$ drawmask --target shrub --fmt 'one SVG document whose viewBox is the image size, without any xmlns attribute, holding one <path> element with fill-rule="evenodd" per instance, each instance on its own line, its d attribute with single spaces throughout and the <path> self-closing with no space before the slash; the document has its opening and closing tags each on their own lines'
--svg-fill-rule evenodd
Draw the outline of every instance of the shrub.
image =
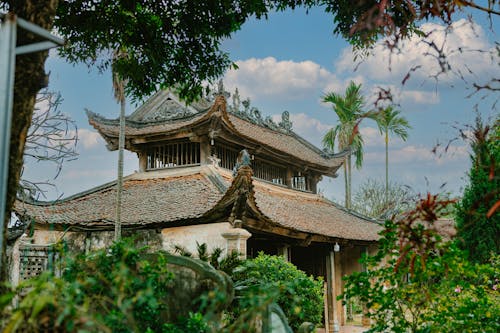
<svg viewBox="0 0 500 333">
<path fill-rule="evenodd" d="M 492 255 L 500 255 L 500 212 L 491 209 L 500 202 L 500 118 L 497 119 L 492 128 L 483 124 L 479 116 L 472 131 L 474 139 L 471 143 L 472 153 L 471 157 L 472 165 L 469 175 L 469 183 L 465 189 L 462 200 L 457 205 L 456 216 L 457 230 L 461 248 L 468 251 L 470 259 L 478 263 L 487 263 Z"/>
<path fill-rule="evenodd" d="M 233 275 L 237 291 L 233 313 L 237 317 L 246 316 L 242 313 L 249 308 L 253 309 L 265 306 L 274 301 L 282 308 L 289 321 L 290 325 L 295 331 L 305 320 L 316 324 L 321 323 L 323 311 L 323 283 L 321 278 L 316 279 L 307 275 L 279 256 L 271 256 L 260 253 L 257 258 L 246 260 L 240 268 Z"/>
<path fill-rule="evenodd" d="M 68 254 L 61 264 L 61 278 L 47 272 L 38 277 L 22 283 L 19 287 L 0 298 L 0 305 L 3 320 L 0 324 L 4 332 L 33 332 L 46 331 L 69 332 L 83 331 L 92 332 L 158 332 L 162 333 L 193 332 L 207 332 L 207 326 L 201 313 L 191 313 L 188 318 L 180 318 L 175 322 L 168 322 L 166 315 L 166 304 L 163 300 L 168 297 L 167 290 L 173 276 L 167 269 L 166 255 L 162 252 L 155 253 L 154 258 L 146 253 L 147 247 L 136 248 L 129 239 L 112 244 L 111 247 L 86 254 L 81 254 L 73 257 Z M 25 293 L 18 306 L 11 308 L 12 299 Z"/>
<path fill-rule="evenodd" d="M 444 242 L 434 230 L 433 225 L 441 212 L 449 202 L 439 201 L 438 196 L 430 196 L 420 201 L 417 208 L 400 221 L 386 221 L 379 243 L 379 250 L 376 255 L 364 257 L 362 261 L 368 267 L 365 272 L 354 273 L 346 278 L 345 295 L 340 296 L 347 299 L 358 298 L 365 304 L 368 316 L 372 319 L 372 326 L 369 332 L 424 332 L 428 333 L 463 332 L 500 332 L 500 294 L 498 288 L 498 280 L 500 276 L 500 267 L 497 256 L 494 263 L 476 264 L 467 260 L 466 254 L 452 241 Z M 418 221 L 423 220 L 429 223 L 427 227 Z"/>
</svg>

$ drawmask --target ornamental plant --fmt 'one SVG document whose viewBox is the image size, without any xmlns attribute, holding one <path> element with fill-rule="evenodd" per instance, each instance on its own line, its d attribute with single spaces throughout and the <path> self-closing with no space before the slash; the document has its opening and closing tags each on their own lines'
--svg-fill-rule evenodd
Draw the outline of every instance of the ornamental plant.
<svg viewBox="0 0 500 333">
<path fill-rule="evenodd" d="M 344 297 L 347 301 L 358 296 L 365 307 L 365 314 L 373 321 L 369 332 L 500 332 L 500 297 L 498 286 L 500 275 L 499 257 L 493 257 L 489 263 L 483 264 L 473 263 L 467 259 L 467 253 L 460 249 L 454 240 L 442 240 L 436 220 L 451 202 L 436 195 L 428 195 L 419 200 L 415 209 L 408 213 L 400 220 L 386 220 L 380 239 L 378 252 L 373 256 L 366 256 L 361 260 L 367 267 L 367 271 L 354 273 L 346 278 Z"/>
<path fill-rule="evenodd" d="M 190 332 L 197 333 L 208 332 L 208 325 L 201 313 L 190 313 L 187 318 L 168 319 L 166 315 L 166 305 L 165 298 L 169 296 L 167 291 L 173 276 L 167 269 L 167 260 L 164 252 L 147 253 L 147 247 L 136 248 L 130 239 L 114 243 L 111 247 L 86 254 L 73 255 L 67 254 L 56 270 L 58 274 L 47 272 L 38 277 L 24 282 L 0 297 L 0 328 L 4 333 L 17 332 L 36 332 L 45 331 L 68 332 L 151 332 L 169 333 Z M 18 305 L 12 306 L 15 297 L 20 300 Z"/>
<path fill-rule="evenodd" d="M 245 260 L 241 266 L 233 272 L 232 278 L 235 284 L 236 294 L 235 300 L 231 310 L 234 320 L 233 326 L 241 327 L 244 322 L 253 319 L 252 316 L 258 313 L 258 309 L 262 310 L 272 302 L 276 302 L 283 310 L 292 329 L 296 331 L 303 322 L 310 322 L 316 324 L 320 324 L 322 320 L 323 308 L 323 283 L 322 278 L 315 278 L 296 268 L 292 263 L 288 262 L 281 256 L 266 255 L 261 252 L 256 258 Z"/>
<path fill-rule="evenodd" d="M 471 159 L 472 165 L 468 175 L 469 182 L 464 191 L 463 198 L 458 202 L 455 217 L 457 224 L 457 233 L 460 247 L 468 252 L 470 260 L 480 263 L 487 263 L 492 255 L 500 255 L 500 137 L 500 117 L 490 125 L 484 123 L 478 115 L 475 125 L 470 129 L 472 134 L 471 151 Z"/>
</svg>

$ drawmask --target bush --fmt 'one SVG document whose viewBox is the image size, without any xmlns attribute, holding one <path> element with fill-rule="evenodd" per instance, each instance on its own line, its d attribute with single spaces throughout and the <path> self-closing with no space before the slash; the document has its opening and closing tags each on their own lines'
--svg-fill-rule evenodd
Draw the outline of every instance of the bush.
<svg viewBox="0 0 500 333">
<path fill-rule="evenodd" d="M 469 253 L 469 258 L 478 263 L 487 263 L 492 255 L 500 255 L 500 211 L 489 211 L 500 202 L 500 118 L 496 120 L 492 128 L 483 124 L 479 116 L 473 129 L 474 138 L 471 144 L 472 152 L 471 158 L 472 166 L 469 172 L 469 183 L 465 189 L 462 200 L 457 204 L 456 217 L 458 237 L 461 241 L 460 246 Z"/>
<path fill-rule="evenodd" d="M 92 332 L 157 332 L 166 333 L 189 332 L 207 332 L 207 326 L 201 313 L 191 313 L 188 318 L 178 318 L 177 322 L 169 323 L 166 317 L 166 304 L 163 300 L 168 297 L 167 290 L 173 276 L 167 269 L 166 255 L 162 252 L 155 253 L 153 261 L 151 255 L 146 253 L 147 247 L 136 248 L 129 239 L 114 244 L 109 248 L 86 254 L 81 254 L 74 257 L 67 255 L 65 260 L 61 263 L 61 277 L 54 276 L 51 272 L 46 272 L 38 277 L 23 283 L 16 289 L 0 297 L 0 305 L 3 320 L 0 324 L 4 332 L 33 332 L 46 331 L 69 332 L 83 331 Z M 18 307 L 10 308 L 13 298 L 23 294 Z"/>
<path fill-rule="evenodd" d="M 500 275 L 499 257 L 493 257 L 494 261 L 486 264 L 476 264 L 467 260 L 466 254 L 452 241 L 444 242 L 434 230 L 433 225 L 439 215 L 439 211 L 449 202 L 440 202 L 437 196 L 429 196 L 420 202 L 415 210 L 399 222 L 386 221 L 379 243 L 379 252 L 374 256 L 364 257 L 362 261 L 368 269 L 364 272 L 354 273 L 346 278 L 345 295 L 346 301 L 357 297 L 365 304 L 368 316 L 372 319 L 372 326 L 369 332 L 418 332 L 435 333 L 474 332 L 500 332 L 500 295 L 498 286 Z M 426 228 L 419 221 L 424 220 L 430 225 Z"/>
<path fill-rule="evenodd" d="M 321 278 L 316 279 L 307 275 L 279 256 L 271 256 L 260 253 L 257 258 L 246 260 L 240 268 L 232 276 L 236 286 L 237 295 L 233 309 L 233 316 L 245 319 L 245 310 L 250 309 L 262 308 L 274 301 L 282 308 L 289 321 L 290 326 L 295 330 L 305 321 L 317 324 L 321 323 L 323 311 L 323 282 Z"/>
</svg>

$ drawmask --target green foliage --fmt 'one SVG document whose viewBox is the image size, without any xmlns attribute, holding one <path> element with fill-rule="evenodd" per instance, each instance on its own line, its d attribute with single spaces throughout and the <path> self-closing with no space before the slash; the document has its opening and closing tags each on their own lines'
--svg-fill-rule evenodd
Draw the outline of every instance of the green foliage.
<svg viewBox="0 0 500 333">
<path fill-rule="evenodd" d="M 136 248 L 129 239 L 114 244 L 109 248 L 86 254 L 80 254 L 74 257 L 67 255 L 67 260 L 61 263 L 61 278 L 47 272 L 36 278 L 22 283 L 19 287 L 0 299 L 2 314 L 0 326 L 4 328 L 4 332 L 38 332 L 44 329 L 56 330 L 62 332 L 88 331 L 98 332 L 207 332 L 207 324 L 201 313 L 191 313 L 188 318 L 178 318 L 177 322 L 168 321 L 165 301 L 173 274 L 167 271 L 166 255 L 162 252 L 158 252 L 153 255 L 146 253 L 147 248 Z M 12 308 L 8 306 L 15 297 L 24 294 L 18 306 Z"/>
<path fill-rule="evenodd" d="M 235 268 L 242 264 L 243 260 L 240 258 L 240 254 L 235 250 L 228 254 L 223 256 L 224 250 L 218 247 L 213 249 L 212 252 L 208 252 L 208 247 L 206 243 L 201 243 L 196 242 L 197 246 L 197 255 L 200 260 L 210 263 L 211 266 L 218 270 L 222 271 L 230 276 L 231 276 Z M 191 257 L 194 255 L 181 245 L 175 245 L 174 249 L 175 253 L 177 253 L 182 256 Z"/>
<path fill-rule="evenodd" d="M 361 260 L 367 267 L 366 272 L 357 272 L 346 278 L 345 294 L 341 296 L 347 299 L 358 298 L 365 304 L 367 314 L 372 320 L 371 332 L 498 332 L 500 328 L 498 320 L 500 313 L 500 295 L 498 289 L 500 274 L 499 256 L 489 264 L 476 264 L 468 261 L 465 253 L 453 241 L 443 242 L 433 226 L 440 213 L 450 201 L 440 201 L 437 196 L 429 196 L 418 203 L 417 208 L 400 221 L 386 221 L 379 244 L 379 251 L 373 256 L 366 256 Z"/>
<path fill-rule="evenodd" d="M 323 138 L 323 143 L 324 147 L 331 151 L 335 151 L 335 143 L 340 151 L 351 149 L 352 154 L 356 157 L 355 164 L 358 169 L 361 168 L 363 160 L 363 139 L 359 131 L 359 125 L 362 119 L 365 117 L 363 109 L 365 105 L 364 97 L 361 93 L 361 84 L 358 85 L 351 81 L 346 89 L 345 95 L 338 94 L 334 92 L 329 93 L 323 98 L 323 102 L 333 103 L 333 110 L 339 119 L 339 123 L 328 131 Z M 349 155 L 346 162 L 344 162 L 345 192 L 345 206 L 351 209 L 351 155 Z"/>
<path fill-rule="evenodd" d="M 220 50 L 220 43 L 233 32 L 239 30 L 244 22 L 251 16 L 259 18 L 267 16 L 270 5 L 262 1 L 168 1 L 60 1 L 54 24 L 67 43 L 61 50 L 62 55 L 72 62 L 84 62 L 90 66 L 96 64 L 101 71 L 111 66 L 111 53 L 118 48 L 126 54 L 112 65 L 121 78 L 128 80 L 126 88 L 127 94 L 136 97 L 146 96 L 155 91 L 160 87 L 177 87 L 181 96 L 191 101 L 201 95 L 203 81 L 212 81 L 223 75 L 224 71 L 232 64 L 227 53 Z"/>
<path fill-rule="evenodd" d="M 492 254 L 500 255 L 500 214 L 499 210 L 493 211 L 489 217 L 488 213 L 500 200 L 500 118 L 494 122 L 492 128 L 483 124 L 479 116 L 472 131 L 474 135 L 471 145 L 472 151 L 472 165 L 469 175 L 469 185 L 465 188 L 462 200 L 457 204 L 456 217 L 458 236 L 462 241 L 459 245 L 469 253 L 470 260 L 480 263 L 488 262 Z"/>
<path fill-rule="evenodd" d="M 235 317 L 248 319 L 245 310 L 262 308 L 275 301 L 283 310 L 289 321 L 290 326 L 295 330 L 305 321 L 311 322 L 316 324 L 321 323 L 323 310 L 323 283 L 321 279 L 315 279 L 299 270 L 292 264 L 286 261 L 281 256 L 271 256 L 260 253 L 257 258 L 246 260 L 240 268 L 233 275 L 236 287 L 237 295 L 233 309 Z"/>
<path fill-rule="evenodd" d="M 361 0 L 357 1 L 341 0 L 327 1 L 321 2 L 326 4 L 326 11 L 334 14 L 334 21 L 336 25 L 334 32 L 341 35 L 357 47 L 366 47 L 372 45 L 382 36 L 393 35 L 395 40 L 408 37 L 414 34 L 422 35 L 423 33 L 416 28 L 417 22 L 424 19 L 434 18 L 439 19 L 448 24 L 451 23 L 451 19 L 452 13 L 456 12 L 458 6 L 463 6 L 459 2 L 451 0 L 439 1 L 438 3 L 425 1 L 390 0 L 386 1 Z M 493 7 L 493 2 L 488 6 Z M 462 4 L 466 6 L 471 4 Z"/>
</svg>

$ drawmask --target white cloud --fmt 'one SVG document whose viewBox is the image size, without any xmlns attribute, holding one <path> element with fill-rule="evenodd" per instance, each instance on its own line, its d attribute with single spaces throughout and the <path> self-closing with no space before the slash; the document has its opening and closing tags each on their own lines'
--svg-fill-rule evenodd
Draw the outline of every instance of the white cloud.
<svg viewBox="0 0 500 333">
<path fill-rule="evenodd" d="M 398 149 L 392 149 L 389 146 L 389 159 L 391 164 L 401 164 L 399 165 L 418 163 L 427 163 L 433 165 L 443 165 L 449 163 L 459 163 L 461 162 L 466 163 L 468 160 L 467 146 L 449 146 L 446 152 L 441 149 L 436 152 L 433 152 L 433 147 L 418 146 L 412 145 L 407 145 Z M 366 161 L 377 163 L 381 163 L 385 162 L 385 155 L 378 152 L 367 152 L 364 157 Z"/>
<path fill-rule="evenodd" d="M 366 147 L 385 146 L 385 143 L 383 137 L 378 129 L 373 127 L 361 127 L 360 132 L 364 142 L 364 146 Z"/>
<path fill-rule="evenodd" d="M 83 145 L 84 149 L 90 149 L 95 147 L 105 145 L 104 141 L 98 133 L 91 130 L 85 129 L 78 129 L 77 136 L 78 134 L 78 142 Z"/>
<path fill-rule="evenodd" d="M 487 74 L 489 78 L 500 76 L 500 71 L 496 62 L 499 57 L 494 55 L 495 50 L 493 46 L 488 40 L 482 27 L 466 20 L 462 19 L 455 22 L 448 28 L 438 24 L 432 23 L 423 24 L 421 28 L 428 36 L 424 41 L 416 36 L 402 43 L 400 49 L 391 54 L 388 48 L 381 42 L 374 47 L 371 55 L 364 59 L 361 64 L 354 61 L 354 55 L 350 47 L 343 50 L 339 59 L 336 63 L 336 67 L 339 72 L 350 72 L 359 65 L 358 72 L 372 80 L 380 81 L 395 80 L 401 82 L 410 69 L 421 66 L 410 75 L 422 79 L 437 74 L 440 70 L 439 53 L 428 44 L 432 42 L 447 55 L 447 59 L 455 74 L 449 74 L 442 76 L 440 80 L 455 81 L 460 79 L 456 74 L 459 70 L 466 78 L 470 78 L 469 70 L 477 76 Z M 482 50 L 488 52 L 480 52 L 476 50 Z M 494 60 L 490 59 L 493 53 Z"/>
<path fill-rule="evenodd" d="M 239 60 L 236 63 L 240 69 L 228 71 L 225 77 L 224 82 L 231 91 L 238 87 L 241 96 L 253 98 L 257 97 L 262 98 L 271 97 L 276 98 L 278 97 L 291 100 L 299 99 L 320 93 L 329 89 L 341 87 L 341 81 L 332 73 L 315 62 L 309 61 L 296 62 L 288 60 L 280 61 L 273 57 L 268 57 L 262 59 L 252 58 L 245 60 Z"/>
</svg>

